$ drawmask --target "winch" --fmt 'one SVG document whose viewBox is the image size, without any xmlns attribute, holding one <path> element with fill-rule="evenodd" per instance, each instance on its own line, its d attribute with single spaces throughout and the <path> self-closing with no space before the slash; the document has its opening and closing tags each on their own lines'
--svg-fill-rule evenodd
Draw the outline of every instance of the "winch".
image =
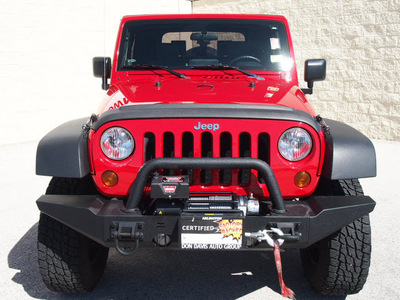
<svg viewBox="0 0 400 300">
<path fill-rule="evenodd" d="M 251 194 L 250 196 L 242 195 L 238 195 L 231 192 L 214 194 L 208 193 L 189 193 L 189 175 L 171 176 L 163 176 L 155 174 L 151 183 L 151 198 L 156 199 L 154 205 L 154 210 L 155 214 L 166 215 L 178 215 L 183 212 L 190 212 L 207 213 L 212 212 L 227 213 L 236 213 L 244 216 L 249 215 L 259 215 L 260 209 L 260 201 Z"/>
<path fill-rule="evenodd" d="M 239 213 L 244 216 L 249 215 L 258 215 L 260 210 L 259 200 L 253 197 L 252 195 L 249 197 L 241 195 L 239 196 L 233 193 L 228 194 L 208 195 L 191 196 L 186 202 L 185 205 L 185 212 L 201 212 L 216 211 L 221 213 L 225 212 L 230 213 Z"/>
</svg>

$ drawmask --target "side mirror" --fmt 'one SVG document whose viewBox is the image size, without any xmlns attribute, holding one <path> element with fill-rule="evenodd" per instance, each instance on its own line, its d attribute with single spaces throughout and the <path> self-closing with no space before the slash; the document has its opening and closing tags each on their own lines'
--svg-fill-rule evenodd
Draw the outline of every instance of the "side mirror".
<svg viewBox="0 0 400 300">
<path fill-rule="evenodd" d="M 325 80 L 326 76 L 326 60 L 324 59 L 310 59 L 305 61 L 304 75 L 304 79 L 308 84 L 308 89 L 302 89 L 305 94 L 312 94 L 314 81 L 320 81 Z"/>
<path fill-rule="evenodd" d="M 108 80 L 111 76 L 111 58 L 109 57 L 94 57 L 92 61 L 93 65 L 93 72 L 94 76 L 98 78 L 102 78 L 102 89 L 107 91 L 109 87 Z"/>
</svg>

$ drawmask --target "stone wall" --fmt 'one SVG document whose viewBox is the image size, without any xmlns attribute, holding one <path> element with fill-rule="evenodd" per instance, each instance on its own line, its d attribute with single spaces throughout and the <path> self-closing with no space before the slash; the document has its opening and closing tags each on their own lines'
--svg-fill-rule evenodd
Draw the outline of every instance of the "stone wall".
<svg viewBox="0 0 400 300">
<path fill-rule="evenodd" d="M 315 83 L 314 94 L 308 97 L 321 116 L 342 121 L 358 129 L 371 138 L 400 141 L 400 0 L 367 1 L 353 0 L 276 0 L 272 1 L 262 0 L 199 0 L 194 3 L 193 13 L 247 13 L 284 15 L 290 24 L 299 74 L 299 78 L 303 78 L 304 61 L 309 58 L 326 58 L 328 68 L 326 81 Z M 299 86 L 305 87 L 306 83 L 302 81 Z"/>
</svg>

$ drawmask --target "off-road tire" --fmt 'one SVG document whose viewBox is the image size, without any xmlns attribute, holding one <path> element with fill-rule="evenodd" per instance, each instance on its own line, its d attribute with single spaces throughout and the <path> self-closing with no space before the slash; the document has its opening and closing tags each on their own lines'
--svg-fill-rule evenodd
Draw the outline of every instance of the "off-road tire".
<svg viewBox="0 0 400 300">
<path fill-rule="evenodd" d="M 69 195 L 90 195 L 98 193 L 95 187 L 93 180 L 90 176 L 87 176 L 83 178 L 71 178 L 53 177 L 50 182 L 46 191 L 46 194 Z"/>
<path fill-rule="evenodd" d="M 334 295 L 341 296 L 358 293 L 363 287 L 367 278 L 370 264 L 371 248 L 371 233 L 369 217 L 370 216 L 366 215 L 342 228 L 342 229 L 309 247 L 300 251 L 304 272 L 314 290 L 323 295 Z M 363 195 L 362 187 L 357 179 L 332 181 L 323 180 L 317 191 L 318 195 Z"/>
<path fill-rule="evenodd" d="M 91 291 L 97 284 L 104 272 L 108 256 L 108 248 L 103 246 L 81 234 L 67 226 L 44 214 L 41 214 L 38 229 L 38 244 L 37 244 L 40 273 L 43 281 L 50 290 L 67 293 L 79 293 Z M 47 190 L 47 194 L 75 194 L 78 192 L 89 192 L 91 188 L 85 188 L 84 181 L 89 179 L 84 180 L 65 178 L 53 178 Z"/>
</svg>

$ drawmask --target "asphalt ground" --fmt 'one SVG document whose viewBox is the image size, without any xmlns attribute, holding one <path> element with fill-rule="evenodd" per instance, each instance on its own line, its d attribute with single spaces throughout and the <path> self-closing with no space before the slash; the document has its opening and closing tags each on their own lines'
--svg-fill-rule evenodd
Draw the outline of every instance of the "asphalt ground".
<svg viewBox="0 0 400 300">
<path fill-rule="evenodd" d="M 139 249 L 135 255 L 128 257 L 119 255 L 115 250 L 111 251 L 104 276 L 94 291 L 83 295 L 65 295 L 48 291 L 42 282 L 38 271 L 36 247 L 37 224 L 39 213 L 35 201 L 45 190 L 49 181 L 48 177 L 36 176 L 34 171 L 37 142 L 0 146 L 0 182 L 2 187 L 0 228 L 1 232 L 0 257 L 0 299 L 202 299 L 282 299 L 272 252 L 225 252 L 175 251 L 156 249 Z M 378 204 L 371 215 L 373 252 L 371 266 L 368 280 L 364 288 L 359 294 L 346 297 L 328 297 L 328 299 L 400 299 L 400 247 L 398 231 L 400 227 L 400 200 L 396 191 L 400 186 L 400 142 L 374 141 L 378 159 L 378 177 L 361 180 L 366 195 L 371 196 Z M 292 250 L 282 253 L 283 267 L 283 275 L 287 286 L 295 291 L 297 299 L 326 299 L 313 292 L 303 275 L 298 250 Z M 241 272 L 244 275 L 233 275 Z"/>
</svg>

